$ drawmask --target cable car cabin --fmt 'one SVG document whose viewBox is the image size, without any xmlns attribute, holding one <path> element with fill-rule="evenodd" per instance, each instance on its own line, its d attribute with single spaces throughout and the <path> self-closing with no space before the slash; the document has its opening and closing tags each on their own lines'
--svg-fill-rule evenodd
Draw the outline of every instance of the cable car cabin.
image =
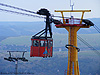
<svg viewBox="0 0 100 75">
<path fill-rule="evenodd" d="M 32 37 L 31 40 L 32 42 L 30 54 L 30 57 L 52 57 L 53 51 L 53 39 L 51 38 L 46 38 L 48 39 L 43 38 L 37 39 L 39 38 L 34 37 L 36 38 Z"/>
<path fill-rule="evenodd" d="M 32 36 L 31 40 L 32 42 L 30 54 L 30 57 L 52 57 L 53 47 L 53 42 L 52 35 L 51 26 L 51 22 L 49 16 L 51 16 L 51 15 L 47 9 L 41 9 L 36 13 L 40 15 L 45 15 L 46 17 L 46 24 L 45 29 L 42 30 L 33 36 Z"/>
</svg>

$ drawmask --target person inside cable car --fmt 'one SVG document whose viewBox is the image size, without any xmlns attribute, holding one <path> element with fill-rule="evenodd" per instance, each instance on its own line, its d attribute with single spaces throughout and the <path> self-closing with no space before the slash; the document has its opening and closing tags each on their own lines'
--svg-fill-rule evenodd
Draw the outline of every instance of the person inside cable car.
<svg viewBox="0 0 100 75">
<path fill-rule="evenodd" d="M 43 47 L 45 46 L 45 42 L 44 41 L 40 41 L 40 46 Z"/>
<path fill-rule="evenodd" d="M 35 40 L 34 39 L 33 46 L 39 46 L 39 41 Z"/>
</svg>

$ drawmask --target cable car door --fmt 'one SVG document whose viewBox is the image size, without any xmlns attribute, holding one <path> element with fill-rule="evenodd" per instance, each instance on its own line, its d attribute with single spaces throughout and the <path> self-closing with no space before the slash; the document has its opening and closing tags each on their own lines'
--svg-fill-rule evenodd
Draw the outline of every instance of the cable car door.
<svg viewBox="0 0 100 75">
<path fill-rule="evenodd" d="M 48 57 L 51 57 L 52 55 L 52 40 L 48 40 Z"/>
<path fill-rule="evenodd" d="M 43 54 L 44 57 L 47 57 L 48 51 L 47 44 L 47 40 L 45 40 L 45 44 Z"/>
<path fill-rule="evenodd" d="M 32 56 L 39 56 L 39 40 L 33 40 L 32 42 L 33 44 L 31 45 L 33 45 L 31 49 L 32 49 Z"/>
</svg>

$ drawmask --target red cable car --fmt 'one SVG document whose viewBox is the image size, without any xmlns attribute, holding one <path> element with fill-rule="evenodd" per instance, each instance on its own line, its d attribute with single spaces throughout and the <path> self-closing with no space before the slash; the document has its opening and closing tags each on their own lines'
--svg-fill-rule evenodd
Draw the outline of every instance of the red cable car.
<svg viewBox="0 0 100 75">
<path fill-rule="evenodd" d="M 32 41 L 30 53 L 30 57 L 52 57 L 53 53 L 53 42 L 51 28 L 51 24 L 50 26 L 51 23 L 49 17 L 51 15 L 47 9 L 42 9 L 37 12 L 39 15 L 46 15 L 46 25 L 45 29 L 44 29 L 33 36 L 32 35 L 31 41 Z M 47 34 L 49 30 L 49 35 L 47 35 Z"/>
<path fill-rule="evenodd" d="M 30 56 L 33 57 L 52 57 L 53 49 L 53 39 L 52 38 L 44 39 L 43 38 L 39 39 L 35 38 L 31 38 L 32 43 L 31 47 L 31 51 Z"/>
</svg>

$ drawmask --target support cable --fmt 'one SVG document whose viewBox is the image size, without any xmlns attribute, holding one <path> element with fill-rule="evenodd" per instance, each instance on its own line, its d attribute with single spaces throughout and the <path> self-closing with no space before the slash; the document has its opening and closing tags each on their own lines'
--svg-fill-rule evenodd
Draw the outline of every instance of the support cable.
<svg viewBox="0 0 100 75">
<path fill-rule="evenodd" d="M 9 7 L 15 9 L 27 12 L 37 14 L 37 13 L 32 11 L 20 8 L 13 6 L 1 3 L 0 4 L 2 6 Z"/>
<path fill-rule="evenodd" d="M 93 50 L 94 52 L 100 56 L 100 52 L 98 51 L 88 43 L 78 35 L 77 34 L 77 38 L 87 46 Z"/>
<path fill-rule="evenodd" d="M 24 9 L 17 7 L 5 4 L 1 3 L 0 4 L 2 6 L 3 6 L 15 9 L 27 12 L 34 14 L 40 15 L 36 13 L 38 12 L 36 12 Z M 67 17 L 57 16 L 52 15 L 52 17 L 64 18 L 69 19 L 71 17 Z M 82 19 L 76 18 L 74 19 L 80 20 Z M 44 18 L 43 16 L 42 18 Z M 2 11 L 3 11 L 3 10 L 2 9 Z M 39 17 L 39 16 L 38 15 L 38 17 Z"/>
<path fill-rule="evenodd" d="M 1 3 L 0 4 L 2 6 L 9 7 L 15 9 L 27 12 L 34 14 L 40 15 L 36 13 L 38 12 L 35 12 L 28 10 L 17 7 L 5 4 Z M 55 17 L 64 18 L 60 16 L 53 16 L 52 14 L 52 17 Z M 63 17 L 65 18 L 69 18 L 70 17 Z"/>
<path fill-rule="evenodd" d="M 0 4 L 2 6 L 3 6 L 15 9 L 23 11 L 30 13 L 33 13 L 31 14 L 30 14 L 19 12 L 8 10 L 4 9 L 0 9 L 2 11 L 13 13 L 24 15 L 35 17 L 42 18 L 46 19 L 46 17 L 43 17 L 41 16 L 36 12 L 24 9 L 17 7 L 5 4 L 1 3 Z M 66 17 L 56 16 L 52 15 L 51 17 L 56 17 L 61 18 L 70 19 L 70 17 Z M 76 18 L 73 19 L 80 20 L 82 19 Z M 32 14 L 36 14 L 37 15 L 32 15 Z M 50 19 L 53 20 L 53 18 Z M 37 16 L 38 15 L 40 16 Z"/>
<path fill-rule="evenodd" d="M 28 16 L 41 18 L 45 18 L 46 17 L 38 16 L 34 15 L 25 13 L 13 11 L 9 10 L 3 9 L 0 8 L 0 11 L 8 12 L 17 14 L 24 15 Z"/>
<path fill-rule="evenodd" d="M 100 28 L 95 25 L 93 26 L 100 34 Z"/>
</svg>

